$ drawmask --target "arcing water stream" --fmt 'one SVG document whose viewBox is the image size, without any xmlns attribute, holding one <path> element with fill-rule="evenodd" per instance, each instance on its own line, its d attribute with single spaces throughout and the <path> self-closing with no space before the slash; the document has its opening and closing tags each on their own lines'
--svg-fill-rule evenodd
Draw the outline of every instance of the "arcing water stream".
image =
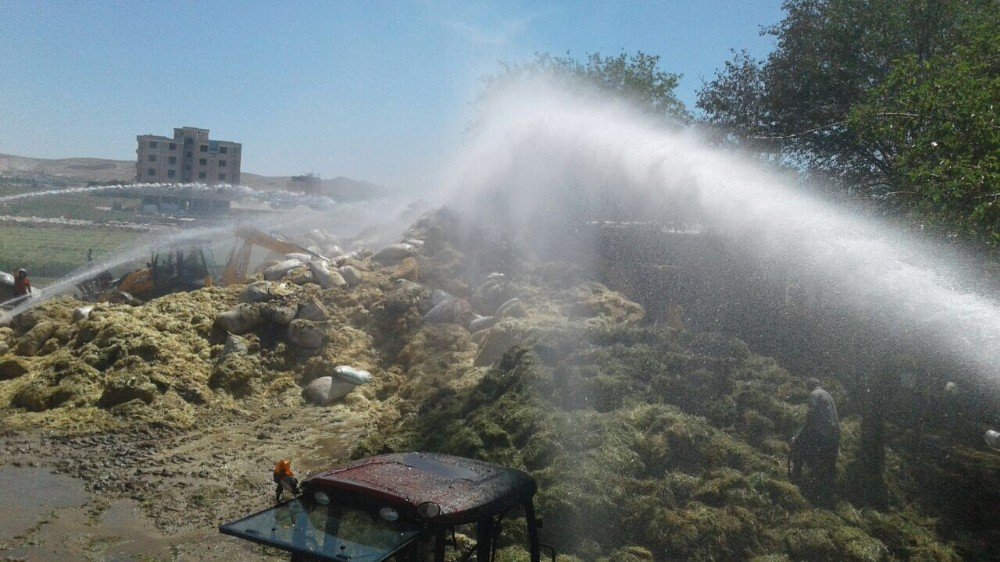
<svg viewBox="0 0 1000 562">
<path fill-rule="evenodd" d="M 793 270 L 823 290 L 839 311 L 861 323 L 876 321 L 890 330 L 885 339 L 910 339 L 936 347 L 951 363 L 975 372 L 980 382 L 994 388 L 998 385 L 996 365 L 1000 364 L 1000 308 L 995 298 L 961 289 L 965 271 L 899 230 L 815 197 L 743 158 L 709 146 L 690 132 L 670 131 L 615 103 L 586 98 L 536 83 L 496 97 L 479 124 L 471 143 L 449 172 L 447 186 L 463 212 L 498 235 L 515 237 L 543 249 L 564 247 L 576 240 L 581 220 L 659 220 L 665 213 L 696 218 L 703 228 L 726 237 L 743 254 L 774 275 Z"/>
<path fill-rule="evenodd" d="M 209 186 L 205 184 L 188 184 L 134 183 L 135 184 L 87 186 L 53 189 L 0 196 L 0 204 L 26 199 L 64 195 L 95 193 L 105 191 L 127 191 L 152 188 L 169 189 L 188 192 L 213 192 L 223 193 L 240 197 L 251 197 L 260 194 L 249 187 L 227 185 Z"/>
</svg>

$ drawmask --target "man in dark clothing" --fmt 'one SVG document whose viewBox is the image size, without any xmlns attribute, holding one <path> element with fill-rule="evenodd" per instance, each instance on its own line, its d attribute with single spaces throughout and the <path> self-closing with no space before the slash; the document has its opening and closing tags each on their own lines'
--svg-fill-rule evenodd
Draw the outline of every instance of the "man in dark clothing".
<svg viewBox="0 0 1000 562">
<path fill-rule="evenodd" d="M 801 477 L 803 464 L 808 465 L 812 477 L 824 495 L 832 495 L 835 487 L 836 465 L 839 452 L 840 430 L 839 419 L 834 401 L 828 392 L 819 387 L 819 381 L 813 377 L 806 381 L 806 386 L 809 391 L 808 410 L 805 425 L 793 439 L 791 451 L 791 475 L 795 478 Z"/>
</svg>

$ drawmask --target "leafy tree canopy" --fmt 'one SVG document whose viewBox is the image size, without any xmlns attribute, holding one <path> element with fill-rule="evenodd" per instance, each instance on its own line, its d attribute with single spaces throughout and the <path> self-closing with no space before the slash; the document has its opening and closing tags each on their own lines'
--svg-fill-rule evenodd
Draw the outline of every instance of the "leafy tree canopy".
<svg viewBox="0 0 1000 562">
<path fill-rule="evenodd" d="M 996 13 L 994 0 L 958 0 L 950 2 L 935 0 L 787 0 L 783 7 L 787 15 L 780 23 L 761 32 L 776 38 L 777 48 L 762 62 L 742 52 L 736 54 L 699 94 L 698 107 L 704 111 L 709 122 L 725 127 L 732 141 L 751 143 L 813 173 L 840 180 L 843 186 L 858 186 L 877 192 L 892 191 L 892 156 L 881 143 L 860 135 L 847 124 L 853 107 L 887 79 L 895 61 L 911 56 L 920 62 L 949 52 L 963 41 L 967 25 Z"/>
<path fill-rule="evenodd" d="M 1000 122 L 997 111 L 1000 101 L 1000 16 L 978 22 L 968 27 L 968 41 L 952 51 L 923 59 L 911 54 L 899 60 L 884 82 L 869 91 L 862 102 L 849 111 L 848 127 L 863 143 L 879 147 L 886 156 L 888 182 L 897 190 L 888 194 L 904 208 L 948 231 L 1000 247 Z"/>
<path fill-rule="evenodd" d="M 585 61 L 580 61 L 569 56 L 554 56 L 548 53 L 536 53 L 535 58 L 528 63 L 505 65 L 502 73 L 484 78 L 484 91 L 487 96 L 511 82 L 525 82 L 545 75 L 559 81 L 575 83 L 583 82 L 596 88 L 598 92 L 626 99 L 642 111 L 671 123 L 687 123 L 692 119 L 690 114 L 674 92 L 682 75 L 659 70 L 660 57 L 639 52 L 632 55 L 603 56 L 598 53 L 588 55 Z"/>
</svg>

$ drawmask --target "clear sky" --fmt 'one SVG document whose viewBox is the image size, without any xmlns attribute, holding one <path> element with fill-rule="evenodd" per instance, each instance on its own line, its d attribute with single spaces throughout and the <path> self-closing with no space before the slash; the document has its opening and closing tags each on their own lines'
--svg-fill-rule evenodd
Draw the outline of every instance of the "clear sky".
<svg viewBox="0 0 1000 562">
<path fill-rule="evenodd" d="M 404 187 L 408 177 L 425 174 L 460 143 L 481 76 L 499 71 L 499 61 L 520 62 L 541 51 L 582 57 L 595 51 L 607 55 L 640 50 L 662 56 L 661 69 L 685 75 L 677 92 L 692 110 L 697 91 L 729 57 L 732 47 L 763 57 L 773 46 L 772 38 L 759 36 L 759 28 L 781 20 L 780 0 L 677 0 L 658 2 L 250 2 L 189 2 L 0 0 L 0 153 L 49 158 L 82 156 L 133 160 L 136 134 L 171 135 L 173 126 L 209 127 L 212 138 L 243 142 L 243 171 L 271 175 L 317 173 L 325 177 L 342 175 Z"/>
</svg>

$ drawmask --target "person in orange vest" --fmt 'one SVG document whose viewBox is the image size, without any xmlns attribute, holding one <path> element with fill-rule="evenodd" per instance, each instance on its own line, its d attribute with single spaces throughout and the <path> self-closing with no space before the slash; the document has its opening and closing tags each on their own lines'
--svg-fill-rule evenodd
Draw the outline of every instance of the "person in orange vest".
<svg viewBox="0 0 1000 562">
<path fill-rule="evenodd" d="M 23 268 L 18 270 L 15 278 L 14 291 L 14 297 L 25 297 L 33 293 L 30 281 L 27 276 L 27 271 Z"/>
<path fill-rule="evenodd" d="M 276 485 L 276 503 L 280 503 L 282 494 L 287 487 L 293 496 L 298 494 L 298 482 L 292 470 L 290 461 L 286 459 L 278 462 L 275 467 L 273 473 L 273 479 Z"/>
</svg>

